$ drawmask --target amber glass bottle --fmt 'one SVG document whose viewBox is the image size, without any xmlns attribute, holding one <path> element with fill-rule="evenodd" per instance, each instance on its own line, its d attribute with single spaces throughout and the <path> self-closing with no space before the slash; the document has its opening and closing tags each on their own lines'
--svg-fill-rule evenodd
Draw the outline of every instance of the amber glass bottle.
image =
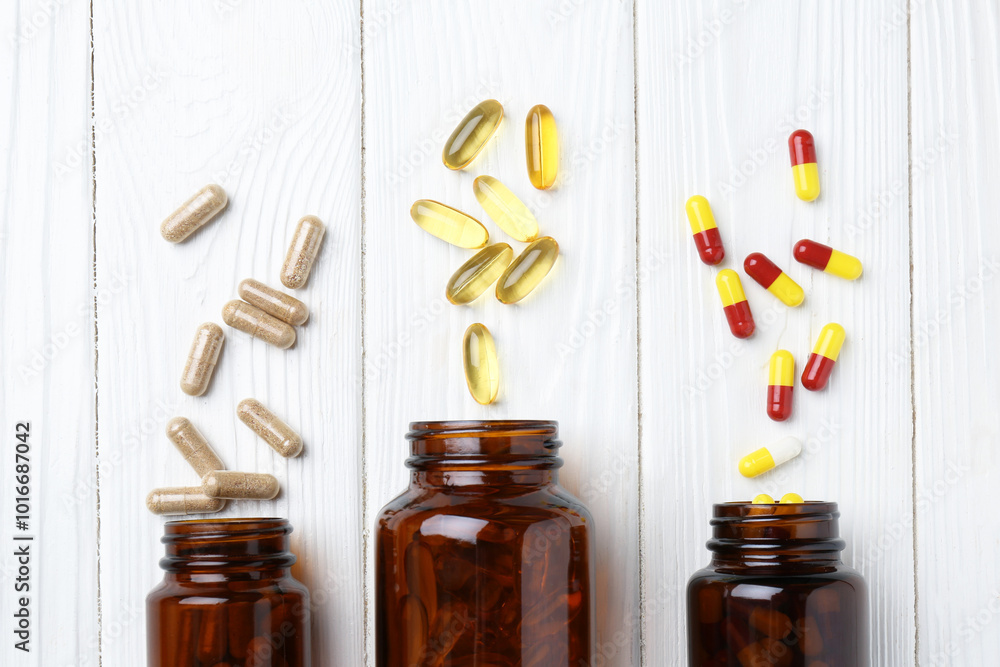
<svg viewBox="0 0 1000 667">
<path fill-rule="evenodd" d="M 592 518 L 582 504 L 558 485 L 557 470 L 562 464 L 555 421 L 466 421 L 413 423 L 408 437 L 412 453 L 406 464 L 412 471 L 409 489 L 382 509 L 377 522 L 376 663 L 377 667 L 575 667 L 590 663 L 594 619 L 593 572 L 591 565 Z"/>
<path fill-rule="evenodd" d="M 689 665 L 701 667 L 867 667 L 868 663 L 868 621 L 866 584 L 860 574 L 843 564 L 839 556 L 846 544 L 839 536 L 837 503 L 808 502 L 799 504 L 767 504 L 731 503 L 714 505 L 713 537 L 707 544 L 713 555 L 710 565 L 693 576 L 688 585 Z"/>
<path fill-rule="evenodd" d="M 296 559 L 288 550 L 288 535 L 292 529 L 285 519 L 261 518 L 182 521 L 167 522 L 163 539 L 167 554 L 159 563 L 166 573 L 163 580 L 147 598 L 148 667 L 310 667 L 310 619 L 309 596 L 306 587 L 291 576 L 289 569 Z"/>
</svg>

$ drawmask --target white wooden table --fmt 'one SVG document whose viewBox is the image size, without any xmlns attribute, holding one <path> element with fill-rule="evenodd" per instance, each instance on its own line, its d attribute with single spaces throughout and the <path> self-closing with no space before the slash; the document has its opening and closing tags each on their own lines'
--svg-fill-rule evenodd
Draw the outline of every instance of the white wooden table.
<svg viewBox="0 0 1000 667">
<path fill-rule="evenodd" d="M 4 447 L 0 464 L 3 665 L 127 667 L 145 663 L 143 598 L 159 579 L 161 521 L 142 505 L 150 488 L 197 481 L 162 433 L 168 419 L 182 413 L 199 425 L 231 468 L 276 473 L 285 490 L 275 502 L 231 504 L 225 515 L 286 515 L 294 524 L 295 573 L 314 590 L 316 665 L 374 665 L 372 519 L 406 483 L 404 434 L 411 419 L 547 417 L 561 421 L 565 485 L 586 501 L 596 516 L 600 665 L 685 665 L 683 591 L 688 576 L 706 563 L 711 503 L 791 490 L 841 503 L 847 559 L 871 584 L 873 665 L 992 665 L 1000 649 L 1000 528 L 996 513 L 1000 357 L 997 353 L 1000 189 L 1000 8 L 992 0 L 807 3 L 754 0 L 475 2 L 192 0 L 8 0 L 0 11 L 2 226 L 0 230 L 0 394 Z M 413 199 L 435 198 L 482 216 L 470 183 L 481 172 L 497 176 L 525 198 L 564 253 L 540 292 L 513 308 L 487 297 L 466 308 L 446 304 L 442 286 L 468 254 L 422 233 L 407 216 Z M 231 331 L 212 388 L 203 399 L 179 391 L 179 372 L 196 325 L 214 319 L 245 276 L 274 283 L 295 220 L 309 212 L 330 224 L 320 260 L 303 297 L 314 311 L 295 348 L 285 353 Z M 808 290 L 805 305 L 790 311 L 745 279 L 760 331 L 744 344 L 728 335 L 711 271 L 695 255 L 682 205 L 694 193 L 711 199 L 733 267 L 759 249 L 783 265 Z M 780 426 L 767 420 L 762 406 L 768 356 L 777 346 L 793 350 L 801 367 L 822 324 L 841 321 L 850 337 L 827 392 L 799 396 L 794 419 Z M 14 651 L 15 424 L 28 421 L 32 432 L 32 652 Z M 469 107 L 492 96 L 509 114 L 496 139 L 469 171 L 449 173 L 439 160 L 444 137 Z M 563 139 L 561 183 L 549 194 L 531 189 L 523 166 L 523 117 L 536 102 L 552 108 Z M 498 404 L 478 407 L 465 390 L 460 363 L 461 333 L 476 320 L 493 329 L 504 374 Z M 221 218 L 178 247 L 159 238 L 158 222 L 193 191 L 211 180 L 224 185 L 232 203 Z M 278 458 L 235 418 L 235 405 L 247 395 L 259 398 L 300 429 L 308 444 L 300 460 Z M 800 126 L 817 138 L 823 195 L 812 205 L 794 199 L 785 141 Z M 855 284 L 792 263 L 790 245 L 807 236 L 861 256 L 866 274 Z M 807 452 L 793 463 L 752 482 L 735 474 L 738 456 L 788 433 L 807 440 Z"/>
</svg>

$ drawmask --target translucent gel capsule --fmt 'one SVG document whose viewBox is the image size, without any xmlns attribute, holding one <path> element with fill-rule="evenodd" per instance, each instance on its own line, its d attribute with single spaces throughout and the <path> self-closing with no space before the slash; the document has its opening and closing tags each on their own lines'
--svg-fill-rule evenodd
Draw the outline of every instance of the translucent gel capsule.
<svg viewBox="0 0 1000 667">
<path fill-rule="evenodd" d="M 260 437 L 266 441 L 268 445 L 283 457 L 294 457 L 301 453 L 303 446 L 302 438 L 293 430 L 260 402 L 250 397 L 240 402 L 237 409 L 237 414 L 240 420 Z"/>
<path fill-rule="evenodd" d="M 303 325 L 309 316 L 308 307 L 301 301 L 288 294 L 272 288 L 259 281 L 252 279 L 245 279 L 239 284 L 238 293 L 242 300 L 291 325 Z"/>
<path fill-rule="evenodd" d="M 208 322 L 199 326 L 184 367 L 180 384 L 183 392 L 192 396 L 200 396 L 204 394 L 211 380 L 225 337 L 221 327 L 214 323 Z"/>
<path fill-rule="evenodd" d="M 804 502 L 803 496 L 795 493 L 785 493 L 779 501 L 779 504 L 800 504 Z"/>
<path fill-rule="evenodd" d="M 795 370 L 794 356 L 788 350 L 777 350 L 771 357 L 769 367 L 769 378 L 767 394 L 767 414 L 772 420 L 780 422 L 785 421 L 791 416 Z"/>
<path fill-rule="evenodd" d="M 513 251 L 507 243 L 498 243 L 485 247 L 461 266 L 451 277 L 446 288 L 446 297 L 453 304 L 460 305 L 472 302 L 497 281 L 500 275 L 507 269 L 513 258 Z"/>
<path fill-rule="evenodd" d="M 820 186 L 814 139 L 810 132 L 803 130 L 796 130 L 790 136 L 788 142 L 793 173 L 794 186 L 796 194 L 802 201 L 813 201 L 820 195 Z"/>
<path fill-rule="evenodd" d="M 555 182 L 558 174 L 559 158 L 558 132 L 554 116 L 545 105 L 535 105 L 529 112 L 526 119 L 525 128 L 526 160 L 529 179 L 535 188 L 543 190 L 551 188 Z"/>
<path fill-rule="evenodd" d="M 702 261 L 708 265 L 717 265 L 724 259 L 725 253 L 721 237 L 710 206 L 706 198 L 698 194 L 688 199 L 685 207 L 696 247 Z"/>
<path fill-rule="evenodd" d="M 738 464 L 738 470 L 743 477 L 752 478 L 758 476 L 797 457 L 802 452 L 802 443 L 796 438 L 789 436 L 765 447 L 760 448 L 742 458 Z"/>
<path fill-rule="evenodd" d="M 452 170 L 463 169 L 474 160 L 495 133 L 503 118 L 504 113 L 502 105 L 496 100 L 491 99 L 480 103 L 470 111 L 458 124 L 446 142 L 442 155 L 443 165 Z"/>
<path fill-rule="evenodd" d="M 829 323 L 823 327 L 803 371 L 801 381 L 803 386 L 810 391 L 817 391 L 823 389 L 827 384 L 835 364 L 846 338 L 846 333 L 843 327 L 836 323 Z"/>
<path fill-rule="evenodd" d="M 211 498 L 205 495 L 200 487 L 169 487 L 155 489 L 147 496 L 146 503 L 147 507 L 152 513 L 160 515 L 200 514 L 217 512 L 224 509 L 227 503 L 226 499 Z"/>
<path fill-rule="evenodd" d="M 161 234 L 165 240 L 178 244 L 206 224 L 225 208 L 228 202 L 227 194 L 223 188 L 214 184 L 209 184 L 201 189 L 161 223 Z"/>
<path fill-rule="evenodd" d="M 412 218 L 417 225 L 429 233 L 457 247 L 476 249 L 482 248 L 488 243 L 489 235 L 485 227 L 476 219 L 456 209 L 432 200 L 417 200 L 411 207 L 410 213 Z"/>
<path fill-rule="evenodd" d="M 774 504 L 774 500 L 769 494 L 762 493 L 755 496 L 752 501 L 752 504 Z"/>
<path fill-rule="evenodd" d="M 186 460 L 200 477 L 214 470 L 224 470 L 225 466 L 201 433 L 186 417 L 176 417 L 167 424 L 166 432 L 167 436 Z"/>
<path fill-rule="evenodd" d="M 803 289 L 762 253 L 752 253 L 745 258 L 744 266 L 745 272 L 755 281 L 788 306 L 793 307 L 800 305 L 803 301 L 805 296 Z"/>
<path fill-rule="evenodd" d="M 525 204 L 512 193 L 503 183 L 491 176 L 481 175 L 475 179 L 473 184 L 476 197 L 480 204 L 490 217 L 505 232 L 513 238 L 522 242 L 531 242 L 537 238 L 539 231 L 537 220 Z"/>
<path fill-rule="evenodd" d="M 241 301 L 234 300 L 227 303 L 223 308 L 222 315 L 224 322 L 228 325 L 252 336 L 282 349 L 286 349 L 292 345 L 296 339 L 295 329 L 290 325 L 268 314 L 256 307 Z"/>
<path fill-rule="evenodd" d="M 251 499 L 268 500 L 273 498 L 278 494 L 280 487 L 278 480 L 270 474 L 229 471 L 213 471 L 205 475 L 202 480 L 202 490 L 206 496 L 212 498 L 235 499 Z"/>
<path fill-rule="evenodd" d="M 863 267 L 861 261 L 857 258 L 811 240 L 806 239 L 798 241 L 793 250 L 793 256 L 798 262 L 842 278 L 848 280 L 855 280 L 862 275 Z"/>
<path fill-rule="evenodd" d="M 724 308 L 724 312 L 731 331 L 734 336 L 741 339 L 750 337 L 755 329 L 753 317 L 738 274 L 730 269 L 724 269 L 719 272 L 716 279 L 717 286 Z"/>
<path fill-rule="evenodd" d="M 320 249 L 325 232 L 325 226 L 317 216 L 307 215 L 299 220 L 283 264 L 280 275 L 281 282 L 287 289 L 298 289 L 305 285 Z"/>
<path fill-rule="evenodd" d="M 506 304 L 512 304 L 521 300 L 534 290 L 551 269 L 558 257 L 559 251 L 558 243 L 552 237 L 541 237 L 529 245 L 508 267 L 498 280 L 496 290 L 497 299 Z"/>
<path fill-rule="evenodd" d="M 463 343 L 463 362 L 466 381 L 471 395 L 478 403 L 486 405 L 495 401 L 498 393 L 499 385 L 499 368 L 494 341 L 490 332 L 484 325 L 477 323 L 469 326 L 465 333 Z"/>
</svg>

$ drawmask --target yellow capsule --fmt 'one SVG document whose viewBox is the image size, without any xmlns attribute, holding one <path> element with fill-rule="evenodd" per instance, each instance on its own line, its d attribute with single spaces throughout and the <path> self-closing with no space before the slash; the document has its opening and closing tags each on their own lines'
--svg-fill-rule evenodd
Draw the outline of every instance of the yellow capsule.
<svg viewBox="0 0 1000 667">
<path fill-rule="evenodd" d="M 800 455 L 802 448 L 801 442 L 796 438 L 788 436 L 766 447 L 762 447 L 755 451 L 745 456 L 739 461 L 738 470 L 745 477 L 752 478 L 764 473 Z"/>
<path fill-rule="evenodd" d="M 302 325 L 308 318 L 309 314 L 308 307 L 301 301 L 285 293 L 270 287 L 259 281 L 252 279 L 245 279 L 238 285 L 238 294 L 244 301 L 285 322 L 292 325 Z"/>
<path fill-rule="evenodd" d="M 461 305 L 472 302 L 491 286 L 510 264 L 513 257 L 513 251 L 507 243 L 497 243 L 484 248 L 461 266 L 452 276 L 447 285 L 446 296 L 451 303 Z"/>
<path fill-rule="evenodd" d="M 429 233 L 455 246 L 464 248 L 475 249 L 482 248 L 488 243 L 489 235 L 485 227 L 476 219 L 458 210 L 433 200 L 422 199 L 415 202 L 411 207 L 410 214 L 416 224 Z"/>
<path fill-rule="evenodd" d="M 497 179 L 487 175 L 481 175 L 474 180 L 474 191 L 479 202 L 488 215 L 511 237 L 522 242 L 531 242 L 537 238 L 539 231 L 537 220 L 525 204 Z"/>
<path fill-rule="evenodd" d="M 769 494 L 762 493 L 755 496 L 752 501 L 752 504 L 774 504 L 774 500 Z"/>
<path fill-rule="evenodd" d="M 180 384 L 183 392 L 192 396 L 200 396 L 204 394 L 211 380 L 225 337 L 221 327 L 214 323 L 209 322 L 201 325 L 198 329 L 184 367 Z"/>
<path fill-rule="evenodd" d="M 221 186 L 211 184 L 204 187 L 196 193 L 179 208 L 164 220 L 161 225 L 161 234 L 165 240 L 178 244 L 206 224 L 225 208 L 228 202 L 227 194 Z"/>
<path fill-rule="evenodd" d="M 525 134 L 527 168 L 530 181 L 535 188 L 544 190 L 552 187 L 556 180 L 559 163 L 558 131 L 553 114 L 545 105 L 536 105 L 530 110 L 526 119 Z"/>
<path fill-rule="evenodd" d="M 804 499 L 801 495 L 794 493 L 785 493 L 781 498 L 779 502 L 781 504 L 799 504 L 804 503 Z"/>
<path fill-rule="evenodd" d="M 169 487 L 155 489 L 147 496 L 146 505 L 152 513 L 160 515 L 199 514 L 218 512 L 225 508 L 227 501 L 223 499 L 211 498 L 205 495 L 200 487 Z"/>
<path fill-rule="evenodd" d="M 473 161 L 496 131 L 503 118 L 503 107 L 497 100 L 489 99 L 477 105 L 460 121 L 446 142 L 442 155 L 443 165 L 452 170 L 463 169 Z"/>
<path fill-rule="evenodd" d="M 467 385 L 471 395 L 478 403 L 486 405 L 495 401 L 498 393 L 499 385 L 499 370 L 497 356 L 493 338 L 489 330 L 483 324 L 476 323 L 469 326 L 465 333 L 463 343 L 463 363 Z"/>
<path fill-rule="evenodd" d="M 263 341 L 282 349 L 286 349 L 292 346 L 296 339 L 295 329 L 290 325 L 266 313 L 262 310 L 254 306 L 239 300 L 232 300 L 225 305 L 222 314 L 224 322 L 228 325 Z"/>
<path fill-rule="evenodd" d="M 559 254 L 559 245 L 552 237 L 541 237 L 529 245 L 507 268 L 497 282 L 496 295 L 498 300 L 506 304 L 513 304 L 523 299 L 537 286 L 548 273 L 554 264 Z"/>
<path fill-rule="evenodd" d="M 298 223 L 281 270 L 280 277 L 282 284 L 288 289 L 298 289 L 304 286 L 307 281 L 314 262 L 319 252 L 325 233 L 325 226 L 318 217 L 311 215 L 305 215 Z"/>
</svg>

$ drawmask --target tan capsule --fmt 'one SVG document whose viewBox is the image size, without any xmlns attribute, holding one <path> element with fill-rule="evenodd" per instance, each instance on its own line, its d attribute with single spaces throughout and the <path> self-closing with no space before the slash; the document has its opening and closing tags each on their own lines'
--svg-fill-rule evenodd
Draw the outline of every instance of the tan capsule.
<svg viewBox="0 0 1000 667">
<path fill-rule="evenodd" d="M 496 100 L 491 99 L 482 102 L 475 107 L 459 122 L 446 142 L 442 155 L 443 165 L 452 170 L 462 169 L 470 164 L 481 151 L 489 140 L 494 135 L 502 120 L 504 113 L 502 105 Z"/>
<path fill-rule="evenodd" d="M 513 238 L 522 242 L 531 242 L 537 238 L 539 231 L 537 220 L 525 204 L 499 180 L 491 176 L 482 175 L 473 180 L 474 191 L 478 201 L 490 217 L 508 234 Z"/>
<path fill-rule="evenodd" d="M 223 308 L 222 315 L 224 322 L 228 325 L 252 336 L 282 349 L 286 349 L 293 345 L 296 339 L 295 329 L 290 325 L 256 307 L 239 300 L 234 300 L 227 303 Z"/>
<path fill-rule="evenodd" d="M 457 247 L 476 249 L 484 247 L 489 242 L 489 235 L 485 227 L 476 219 L 463 212 L 433 200 L 422 199 L 415 202 L 411 207 L 410 214 L 416 224 L 429 233 Z"/>
<path fill-rule="evenodd" d="M 298 223 L 281 270 L 280 278 L 283 285 L 290 289 L 297 289 L 303 287 L 307 281 L 314 262 L 319 252 L 325 232 L 325 226 L 317 216 L 307 215 L 301 219 Z"/>
<path fill-rule="evenodd" d="M 499 243 L 488 246 L 480 251 L 460 267 L 451 277 L 446 288 L 446 297 L 453 304 L 460 305 L 472 302 L 492 285 L 508 266 L 513 258 L 513 251 L 507 243 Z"/>
<path fill-rule="evenodd" d="M 174 243 L 181 242 L 203 226 L 224 209 L 228 202 L 227 194 L 221 186 L 210 184 L 201 189 L 161 223 L 161 234 L 165 240 Z"/>
<path fill-rule="evenodd" d="M 301 301 L 285 293 L 270 287 L 254 279 L 245 279 L 240 284 L 238 288 L 239 295 L 244 301 L 285 322 L 292 325 L 303 325 L 309 316 L 308 307 Z"/>
<path fill-rule="evenodd" d="M 209 322 L 203 324 L 198 328 L 183 370 L 180 386 L 185 393 L 192 396 L 200 396 L 204 394 L 210 382 L 225 339 L 224 332 L 217 324 Z"/>
<path fill-rule="evenodd" d="M 270 474 L 229 471 L 213 471 L 205 475 L 202 480 L 202 490 L 207 497 L 215 499 L 221 498 L 228 499 L 253 499 L 268 500 L 273 498 L 278 494 L 280 487 L 278 480 Z"/>
<path fill-rule="evenodd" d="M 463 342 L 463 364 L 467 385 L 471 395 L 479 403 L 485 405 L 492 403 L 496 400 L 499 387 L 499 368 L 494 341 L 490 331 L 483 325 L 478 322 L 469 326 L 465 334 Z"/>
<path fill-rule="evenodd" d="M 227 503 L 225 499 L 209 497 L 203 493 L 201 487 L 169 487 L 155 489 L 147 496 L 146 503 L 149 510 L 155 514 L 162 515 L 197 514 L 218 512 L 225 508 Z"/>
<path fill-rule="evenodd" d="M 529 245 L 508 267 L 498 280 L 496 290 L 497 299 L 503 303 L 510 304 L 516 303 L 528 295 L 542 280 L 548 273 L 554 264 L 559 254 L 559 245 L 552 237 L 541 237 Z"/>
<path fill-rule="evenodd" d="M 278 453 L 284 457 L 294 457 L 301 453 L 303 446 L 303 441 L 299 435 L 259 401 L 248 397 L 238 404 L 237 414 L 240 420 L 265 441 Z"/>
<path fill-rule="evenodd" d="M 200 477 L 214 470 L 224 470 L 225 466 L 201 433 L 187 418 L 177 417 L 168 422 L 166 433 L 168 437 L 186 460 Z"/>
</svg>

